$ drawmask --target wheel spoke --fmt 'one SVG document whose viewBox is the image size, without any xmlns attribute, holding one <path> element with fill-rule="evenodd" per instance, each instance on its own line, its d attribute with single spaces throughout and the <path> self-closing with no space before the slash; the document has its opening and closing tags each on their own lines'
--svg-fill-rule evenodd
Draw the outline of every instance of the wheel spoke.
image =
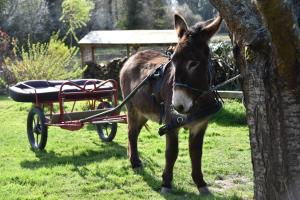
<svg viewBox="0 0 300 200">
<path fill-rule="evenodd" d="M 35 136 L 35 142 L 36 146 L 38 146 L 40 142 L 39 140 L 40 140 L 39 136 L 41 133 L 42 132 L 41 127 L 40 119 L 39 115 L 34 115 L 33 120 L 34 126 L 33 130 L 35 134 L 36 138 Z"/>
<path fill-rule="evenodd" d="M 36 144 L 38 147 L 39 143 L 39 134 L 36 134 Z"/>
<path fill-rule="evenodd" d="M 105 128 L 106 136 L 109 136 L 108 130 L 106 125 Z"/>
<path fill-rule="evenodd" d="M 34 115 L 33 118 L 33 126 L 36 127 L 36 120 Z"/>
</svg>

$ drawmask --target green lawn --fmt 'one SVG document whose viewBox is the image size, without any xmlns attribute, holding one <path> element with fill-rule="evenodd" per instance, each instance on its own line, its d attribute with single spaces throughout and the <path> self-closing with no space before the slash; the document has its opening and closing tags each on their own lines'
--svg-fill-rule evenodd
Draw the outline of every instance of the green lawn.
<svg viewBox="0 0 300 200">
<path fill-rule="evenodd" d="M 188 153 L 188 133 L 183 131 L 180 134 L 180 149 L 179 156 L 174 169 L 174 194 L 166 195 L 160 195 L 161 176 L 164 165 L 164 158 L 165 138 L 157 135 L 158 125 L 150 122 L 150 133 L 143 128 L 139 142 L 141 157 L 144 163 L 144 168 L 137 171 L 131 169 L 127 156 L 127 140 L 126 125 L 119 125 L 117 135 L 112 143 L 102 143 L 92 126 L 88 126 L 79 131 L 72 132 L 50 126 L 47 146 L 45 151 L 32 151 L 29 146 L 26 133 L 26 121 L 29 104 L 17 103 L 4 96 L 0 97 L 0 199 L 132 199 L 199 199 L 196 188 L 190 175 L 191 169 Z M 212 120 L 206 133 L 203 157 L 203 171 L 206 180 L 210 185 L 214 195 L 208 199 L 251 199 L 253 195 L 252 173 L 248 129 L 245 122 L 245 113 L 241 103 L 234 101 L 227 101 L 224 109 Z"/>
</svg>

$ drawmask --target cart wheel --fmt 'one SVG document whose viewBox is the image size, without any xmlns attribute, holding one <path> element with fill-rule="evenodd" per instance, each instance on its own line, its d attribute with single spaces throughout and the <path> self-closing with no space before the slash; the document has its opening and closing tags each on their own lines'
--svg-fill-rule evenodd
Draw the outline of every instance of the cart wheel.
<svg viewBox="0 0 300 200">
<path fill-rule="evenodd" d="M 32 108 L 28 114 L 27 123 L 27 133 L 29 141 L 30 144 L 33 149 L 38 149 L 43 150 L 45 147 L 47 142 L 48 130 L 46 125 L 45 124 L 45 117 L 43 111 L 39 108 Z"/>
<path fill-rule="evenodd" d="M 117 123 L 106 123 L 104 124 L 96 124 L 96 126 L 97 132 L 101 140 L 105 142 L 111 142 L 114 138 L 116 134 L 117 130 Z M 113 107 L 107 102 L 101 102 L 97 108 L 98 109 L 109 108 Z"/>
</svg>

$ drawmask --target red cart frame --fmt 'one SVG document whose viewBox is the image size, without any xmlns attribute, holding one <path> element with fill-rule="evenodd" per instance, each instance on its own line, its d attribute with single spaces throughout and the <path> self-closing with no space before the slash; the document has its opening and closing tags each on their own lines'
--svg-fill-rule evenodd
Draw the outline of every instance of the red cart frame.
<svg viewBox="0 0 300 200">
<path fill-rule="evenodd" d="M 97 117 L 93 117 L 93 116 L 103 112 L 111 110 L 118 106 L 118 82 L 112 79 L 103 81 L 95 79 L 86 79 L 83 85 L 76 84 L 74 81 L 65 81 L 61 84 L 58 92 L 57 99 L 45 100 L 41 100 L 38 91 L 38 89 L 29 85 L 25 82 L 18 84 L 30 89 L 35 92 L 33 93 L 35 100 L 33 108 L 29 111 L 27 121 L 27 133 L 31 148 L 44 149 L 46 145 L 48 134 L 48 126 L 55 126 L 72 131 L 81 129 L 85 123 L 95 124 L 100 138 L 104 141 L 108 142 L 113 140 L 115 136 L 117 127 L 117 123 L 127 123 L 127 116 L 124 114 L 120 114 L 120 111 L 108 112 L 110 113 Z M 78 101 L 86 101 L 88 104 L 89 110 L 78 111 L 74 111 L 75 106 Z M 70 111 L 66 111 L 65 106 L 65 102 L 74 102 Z M 107 134 L 102 133 L 104 128 L 108 130 Z M 55 105 L 58 105 L 58 112 L 55 112 Z"/>
</svg>

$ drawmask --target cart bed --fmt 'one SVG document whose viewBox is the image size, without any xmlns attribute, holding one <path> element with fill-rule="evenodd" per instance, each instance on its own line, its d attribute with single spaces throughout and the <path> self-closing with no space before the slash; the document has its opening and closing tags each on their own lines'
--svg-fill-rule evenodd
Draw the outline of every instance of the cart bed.
<svg viewBox="0 0 300 200">
<path fill-rule="evenodd" d="M 9 94 L 12 99 L 18 102 L 35 102 L 38 100 L 40 103 L 52 101 L 54 102 L 58 101 L 60 93 L 67 93 L 72 94 L 65 97 L 71 99 L 89 99 L 108 96 L 111 95 L 114 88 L 113 82 L 94 79 L 78 79 L 76 80 L 63 80 L 59 81 L 37 80 L 32 80 L 21 82 L 9 88 Z"/>
</svg>

